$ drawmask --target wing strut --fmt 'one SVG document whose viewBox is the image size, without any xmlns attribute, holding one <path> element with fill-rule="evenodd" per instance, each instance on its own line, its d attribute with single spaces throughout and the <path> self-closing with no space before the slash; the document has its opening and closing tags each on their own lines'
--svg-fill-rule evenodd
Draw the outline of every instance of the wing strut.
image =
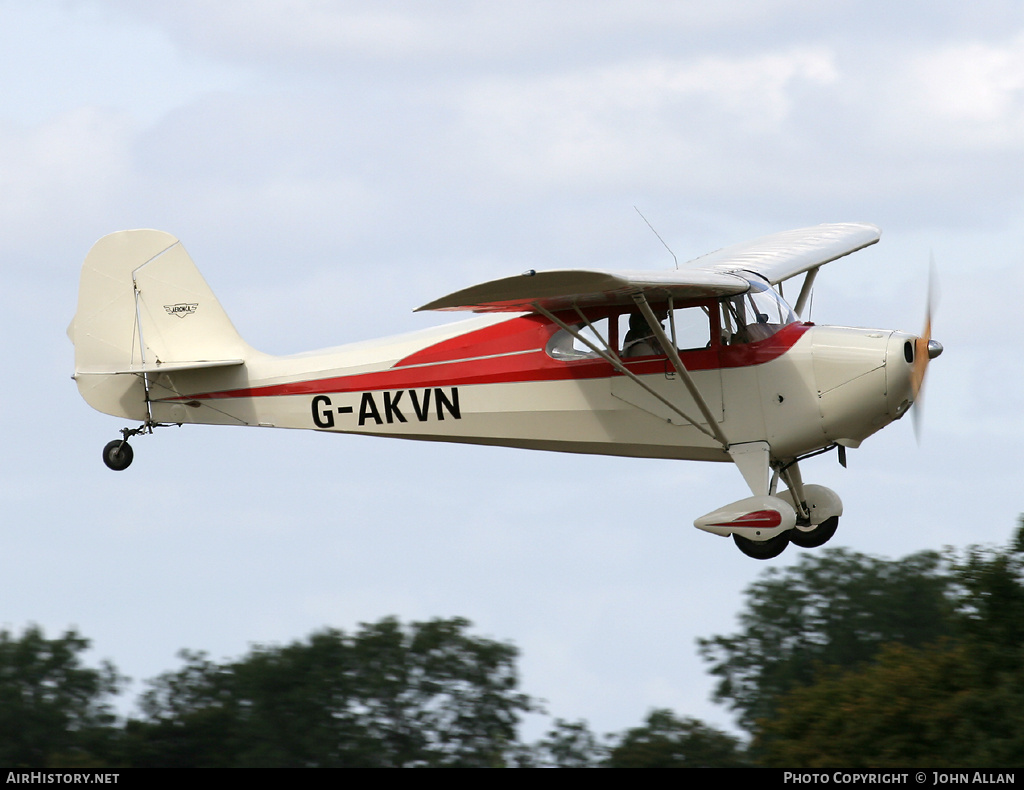
<svg viewBox="0 0 1024 790">
<path fill-rule="evenodd" d="M 606 349 L 600 348 L 575 328 L 561 320 L 538 303 L 533 301 L 531 307 L 546 318 L 556 324 L 588 347 L 618 371 L 632 380 L 639 386 L 663 403 L 704 434 L 722 444 L 724 450 L 729 447 L 717 424 L 713 419 L 703 399 L 693 385 L 687 372 L 682 374 L 703 413 L 715 433 L 706 429 L 674 404 L 639 378 L 633 371 L 629 370 L 613 352 L 610 343 L 600 335 L 577 308 L 577 312 L 586 324 L 605 343 Z M 675 347 L 666 339 L 662 340 L 664 347 Z M 676 353 L 677 368 L 685 370 Z M 660 339 L 665 338 L 662 330 Z M 653 321 L 660 329 L 660 323 Z"/>
<path fill-rule="evenodd" d="M 712 436 L 722 445 L 724 449 L 728 449 L 729 443 L 712 414 L 707 404 L 681 360 L 675 345 L 667 336 L 660 322 L 656 317 L 643 293 L 633 294 L 633 300 L 640 309 L 659 342 L 671 361 L 697 405 L 702 415 L 713 432 Z"/>
<path fill-rule="evenodd" d="M 816 277 L 820 266 L 811 269 L 806 273 L 799 296 L 794 307 L 794 312 L 801 318 L 803 318 L 803 312 L 814 283 Z"/>
</svg>

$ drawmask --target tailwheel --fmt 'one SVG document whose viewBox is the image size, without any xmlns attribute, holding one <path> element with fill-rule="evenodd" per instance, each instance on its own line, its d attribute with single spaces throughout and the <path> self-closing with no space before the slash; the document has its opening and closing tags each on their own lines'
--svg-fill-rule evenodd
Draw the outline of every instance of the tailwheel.
<svg viewBox="0 0 1024 790">
<path fill-rule="evenodd" d="M 119 471 L 126 469 L 132 462 L 134 454 L 132 448 L 128 443 L 126 439 L 114 440 L 106 444 L 103 450 L 103 460 L 106 466 L 112 470 Z"/>
<path fill-rule="evenodd" d="M 783 552 L 790 542 L 790 534 L 795 530 L 787 530 L 774 537 L 764 541 L 755 541 L 741 536 L 735 533 L 731 534 L 738 549 L 747 556 L 755 559 L 764 560 L 775 558 Z"/>
<path fill-rule="evenodd" d="M 137 428 L 121 428 L 122 439 L 112 441 L 106 444 L 103 450 L 103 460 L 106 466 L 112 470 L 119 471 L 126 469 L 132 462 L 134 455 L 133 449 L 128 443 L 129 438 L 152 433 L 155 427 L 160 427 L 160 424 L 148 420 Z"/>
<path fill-rule="evenodd" d="M 791 531 L 790 539 L 792 543 L 801 548 L 815 548 L 821 546 L 833 537 L 839 524 L 839 516 L 832 516 L 816 526 L 807 530 L 801 530 L 799 526 Z"/>
</svg>

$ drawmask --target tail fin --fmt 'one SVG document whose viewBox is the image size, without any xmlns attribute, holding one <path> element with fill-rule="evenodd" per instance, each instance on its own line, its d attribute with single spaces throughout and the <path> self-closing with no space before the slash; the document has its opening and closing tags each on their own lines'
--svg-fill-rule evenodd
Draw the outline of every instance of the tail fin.
<svg viewBox="0 0 1024 790">
<path fill-rule="evenodd" d="M 252 350 L 242 339 L 180 242 L 172 235 L 156 230 L 131 230 L 109 234 L 98 241 L 89 252 L 82 267 L 77 311 L 68 332 L 75 346 L 75 377 L 82 395 L 91 406 L 103 412 L 133 419 L 148 419 L 148 412 L 143 374 L 243 364 Z"/>
</svg>

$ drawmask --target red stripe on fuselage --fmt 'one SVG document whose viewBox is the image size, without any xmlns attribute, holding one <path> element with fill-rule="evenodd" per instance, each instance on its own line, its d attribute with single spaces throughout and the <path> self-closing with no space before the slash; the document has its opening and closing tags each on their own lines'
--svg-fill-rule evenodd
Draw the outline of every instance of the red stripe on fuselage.
<svg viewBox="0 0 1024 790">
<path fill-rule="evenodd" d="M 514 319 L 435 344 L 399 361 L 389 370 L 182 396 L 165 400 L 180 400 L 309 395 L 481 384 L 535 382 L 583 379 L 610 378 L 623 375 L 602 359 L 557 360 L 545 353 L 546 344 L 558 327 L 536 316 L 527 316 Z M 796 343 L 810 325 L 790 324 L 766 340 L 743 345 L 721 346 L 679 352 L 687 371 L 697 371 L 741 367 L 762 364 L 782 355 Z M 673 372 L 672 364 L 664 356 L 623 360 L 629 370 L 639 375 Z"/>
</svg>

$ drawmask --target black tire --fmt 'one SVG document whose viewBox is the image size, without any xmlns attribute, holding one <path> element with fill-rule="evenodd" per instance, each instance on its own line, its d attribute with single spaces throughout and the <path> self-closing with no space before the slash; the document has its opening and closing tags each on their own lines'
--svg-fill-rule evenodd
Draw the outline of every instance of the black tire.
<svg viewBox="0 0 1024 790">
<path fill-rule="evenodd" d="M 106 444 L 103 450 L 103 460 L 106 466 L 112 470 L 119 471 L 126 469 L 132 462 L 134 454 L 130 445 L 125 440 L 114 440 Z"/>
<path fill-rule="evenodd" d="M 834 536 L 839 523 L 839 516 L 833 516 L 823 522 L 813 529 L 808 531 L 792 530 L 790 538 L 791 542 L 801 548 L 815 548 L 824 544 Z"/>
<path fill-rule="evenodd" d="M 765 541 L 754 541 L 734 533 L 732 537 L 737 547 L 747 556 L 755 559 L 764 560 L 775 558 L 783 552 L 790 542 L 790 534 L 795 530 L 786 530 L 778 535 Z"/>
</svg>

